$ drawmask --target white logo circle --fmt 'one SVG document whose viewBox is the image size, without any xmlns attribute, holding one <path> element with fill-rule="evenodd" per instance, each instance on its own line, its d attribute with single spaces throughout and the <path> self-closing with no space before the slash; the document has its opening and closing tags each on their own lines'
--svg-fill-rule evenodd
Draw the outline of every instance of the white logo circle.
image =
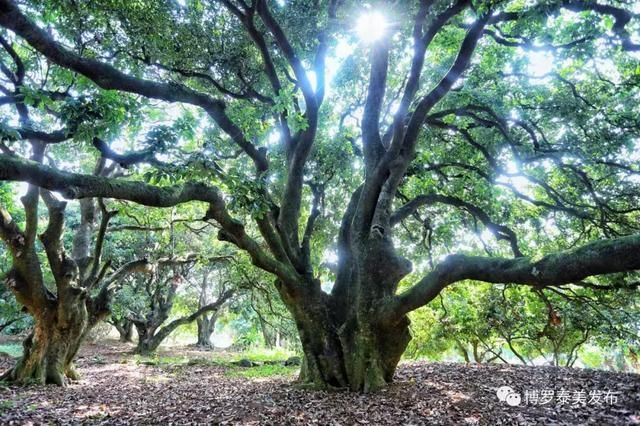
<svg viewBox="0 0 640 426">
<path fill-rule="evenodd" d="M 516 393 L 511 393 L 506 396 L 506 403 L 510 406 L 519 406 L 521 402 L 521 398 L 520 394 Z"/>
<path fill-rule="evenodd" d="M 509 386 L 500 386 L 502 387 L 498 388 L 496 394 L 498 398 L 501 402 L 505 402 L 506 399 L 508 395 L 516 393 L 515 392 L 515 390 Z"/>
</svg>

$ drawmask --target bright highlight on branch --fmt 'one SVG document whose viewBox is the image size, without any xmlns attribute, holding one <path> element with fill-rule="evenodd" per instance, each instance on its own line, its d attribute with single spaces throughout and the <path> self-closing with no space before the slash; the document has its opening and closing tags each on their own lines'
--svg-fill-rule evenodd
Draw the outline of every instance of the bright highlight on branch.
<svg viewBox="0 0 640 426">
<path fill-rule="evenodd" d="M 373 43 L 381 39 L 385 34 L 388 25 L 384 16 L 379 12 L 369 12 L 359 18 L 356 27 L 356 31 L 360 39 L 366 43 Z"/>
</svg>

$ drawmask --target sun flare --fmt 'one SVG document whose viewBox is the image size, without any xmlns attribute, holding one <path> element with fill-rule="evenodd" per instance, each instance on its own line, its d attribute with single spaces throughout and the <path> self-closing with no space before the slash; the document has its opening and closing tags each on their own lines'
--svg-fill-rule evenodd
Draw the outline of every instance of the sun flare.
<svg viewBox="0 0 640 426">
<path fill-rule="evenodd" d="M 366 43 L 373 43 L 381 39 L 385 35 L 388 24 L 383 14 L 379 12 L 369 12 L 358 19 L 356 26 L 356 33 L 361 40 Z"/>
</svg>

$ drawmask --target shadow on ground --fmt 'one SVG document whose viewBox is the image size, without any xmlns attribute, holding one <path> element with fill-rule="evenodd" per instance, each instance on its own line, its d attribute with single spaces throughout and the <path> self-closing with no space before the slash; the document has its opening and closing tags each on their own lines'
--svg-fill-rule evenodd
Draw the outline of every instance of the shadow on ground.
<svg viewBox="0 0 640 426">
<path fill-rule="evenodd" d="M 295 375 L 291 369 L 278 376 L 247 378 L 236 374 L 239 368 L 214 362 L 212 353 L 190 349 L 170 351 L 169 356 L 183 356 L 180 362 L 142 362 L 130 354 L 131 347 L 114 342 L 98 345 L 88 345 L 82 351 L 77 364 L 83 379 L 64 389 L 49 386 L 24 388 L 0 386 L 0 424 L 211 424 L 338 425 L 369 424 L 373 425 L 410 424 L 447 425 L 576 424 L 618 425 L 640 423 L 640 376 L 599 371 L 543 367 L 425 363 L 404 363 L 399 367 L 396 383 L 381 392 L 371 395 L 303 390 L 294 386 Z M 520 397 L 520 405 L 512 406 L 498 400 L 495 389 L 507 385 Z M 0 369 L 8 367 L 13 360 L 0 357 Z"/>
</svg>

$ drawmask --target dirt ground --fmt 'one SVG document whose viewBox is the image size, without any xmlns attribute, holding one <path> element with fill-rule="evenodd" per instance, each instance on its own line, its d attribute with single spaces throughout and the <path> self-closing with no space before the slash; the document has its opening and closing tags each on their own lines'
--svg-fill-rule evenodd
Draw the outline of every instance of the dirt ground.
<svg viewBox="0 0 640 426">
<path fill-rule="evenodd" d="M 183 356 L 181 363 L 162 362 L 155 365 L 130 355 L 131 347 L 113 341 L 98 345 L 86 345 L 77 362 L 82 379 L 64 389 L 50 386 L 14 387 L 0 386 L 0 425 L 54 424 L 92 424 L 107 425 L 150 424 L 331 425 L 447 425 L 451 424 L 484 425 L 607 425 L 640 424 L 640 376 L 599 371 L 545 367 L 508 366 L 495 364 L 474 365 L 415 362 L 400 364 L 395 384 L 375 394 L 364 395 L 341 391 L 331 392 L 304 390 L 294 385 L 295 374 L 267 377 L 247 378 L 237 374 L 239 367 L 212 362 L 213 353 L 189 348 L 175 349 L 160 356 Z M 0 371 L 11 365 L 13 359 L 0 357 Z M 497 389 L 508 385 L 502 392 L 503 402 L 497 397 Z"/>
</svg>

